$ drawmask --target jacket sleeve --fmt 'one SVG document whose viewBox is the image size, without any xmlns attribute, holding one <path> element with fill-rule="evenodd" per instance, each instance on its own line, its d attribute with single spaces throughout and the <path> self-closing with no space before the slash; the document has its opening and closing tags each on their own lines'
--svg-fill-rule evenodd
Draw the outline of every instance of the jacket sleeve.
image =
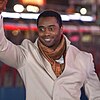
<svg viewBox="0 0 100 100">
<path fill-rule="evenodd" d="M 85 87 L 85 92 L 89 100 L 100 100 L 100 81 L 95 71 L 93 60 L 93 58 L 91 54 L 90 55 L 90 56 L 87 69 L 87 78 L 84 85 Z"/>
<path fill-rule="evenodd" d="M 3 23 L 3 19 L 0 19 L 0 60 L 4 63 L 10 66 L 15 67 L 16 67 L 16 68 L 22 64 L 25 58 L 25 56 L 26 56 L 24 51 L 26 50 L 21 46 L 18 46 L 14 44 L 8 40 L 7 39 L 5 36 L 4 32 Z"/>
</svg>

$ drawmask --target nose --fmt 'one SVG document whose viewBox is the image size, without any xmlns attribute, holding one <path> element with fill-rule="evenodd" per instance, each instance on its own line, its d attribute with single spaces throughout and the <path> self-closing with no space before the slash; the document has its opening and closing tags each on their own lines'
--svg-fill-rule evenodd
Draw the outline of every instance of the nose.
<svg viewBox="0 0 100 100">
<path fill-rule="evenodd" d="M 48 28 L 46 28 L 45 33 L 46 36 L 49 36 L 50 34 L 50 30 L 49 32 Z"/>
</svg>

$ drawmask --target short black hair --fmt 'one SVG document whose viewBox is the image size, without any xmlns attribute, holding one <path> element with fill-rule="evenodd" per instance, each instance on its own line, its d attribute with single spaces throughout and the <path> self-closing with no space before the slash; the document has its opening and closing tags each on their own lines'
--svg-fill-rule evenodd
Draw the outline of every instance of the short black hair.
<svg viewBox="0 0 100 100">
<path fill-rule="evenodd" d="M 57 11 L 51 10 L 46 10 L 41 13 L 40 14 L 37 19 L 37 25 L 38 27 L 39 20 L 40 18 L 45 17 L 55 17 L 56 18 L 58 23 L 61 28 L 62 24 L 62 20 L 60 15 Z"/>
</svg>

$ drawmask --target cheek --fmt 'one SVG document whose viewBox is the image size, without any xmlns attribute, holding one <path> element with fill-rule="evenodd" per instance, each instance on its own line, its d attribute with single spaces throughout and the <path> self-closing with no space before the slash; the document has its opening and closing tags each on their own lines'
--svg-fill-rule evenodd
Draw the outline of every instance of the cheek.
<svg viewBox="0 0 100 100">
<path fill-rule="evenodd" d="M 60 30 L 55 34 L 57 38 L 60 38 L 62 34 Z"/>
<path fill-rule="evenodd" d="M 61 39 L 61 36 L 63 33 L 62 29 L 58 29 L 54 34 L 56 39 L 59 40 L 60 37 Z"/>
<path fill-rule="evenodd" d="M 44 35 L 43 33 L 39 32 L 38 31 L 38 36 L 41 37 Z"/>
</svg>

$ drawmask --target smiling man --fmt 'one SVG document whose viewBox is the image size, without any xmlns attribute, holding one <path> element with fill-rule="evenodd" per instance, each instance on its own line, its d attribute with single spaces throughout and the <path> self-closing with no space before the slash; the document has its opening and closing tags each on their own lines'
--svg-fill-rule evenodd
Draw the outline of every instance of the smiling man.
<svg viewBox="0 0 100 100">
<path fill-rule="evenodd" d="M 26 100 L 80 100 L 81 92 L 81 88 L 84 87 L 85 91 L 86 94 L 89 100 L 100 100 L 100 82 L 95 71 L 92 54 L 81 51 L 77 48 L 75 46 L 71 45 L 69 40 L 67 38 L 63 33 L 63 29 L 62 20 L 60 15 L 58 12 L 51 10 L 47 10 L 42 12 L 39 16 L 37 20 L 38 36 L 39 36 L 37 40 L 33 44 L 30 40 L 24 39 L 21 45 L 16 45 L 11 42 L 7 40 L 4 34 L 3 24 L 3 20 L 1 18 L 0 21 L 0 60 L 5 63 L 12 67 L 17 69 L 19 73 L 23 80 L 26 90 Z M 1 3 L 0 3 L 1 6 L 3 4 Z"/>
<path fill-rule="evenodd" d="M 61 40 L 61 35 L 62 37 L 63 31 L 62 26 L 59 25 L 56 18 L 54 17 L 48 17 L 44 18 L 40 18 L 38 23 L 38 27 L 39 39 L 44 45 L 53 49 L 57 48 L 57 47 L 59 44 Z"/>
</svg>

